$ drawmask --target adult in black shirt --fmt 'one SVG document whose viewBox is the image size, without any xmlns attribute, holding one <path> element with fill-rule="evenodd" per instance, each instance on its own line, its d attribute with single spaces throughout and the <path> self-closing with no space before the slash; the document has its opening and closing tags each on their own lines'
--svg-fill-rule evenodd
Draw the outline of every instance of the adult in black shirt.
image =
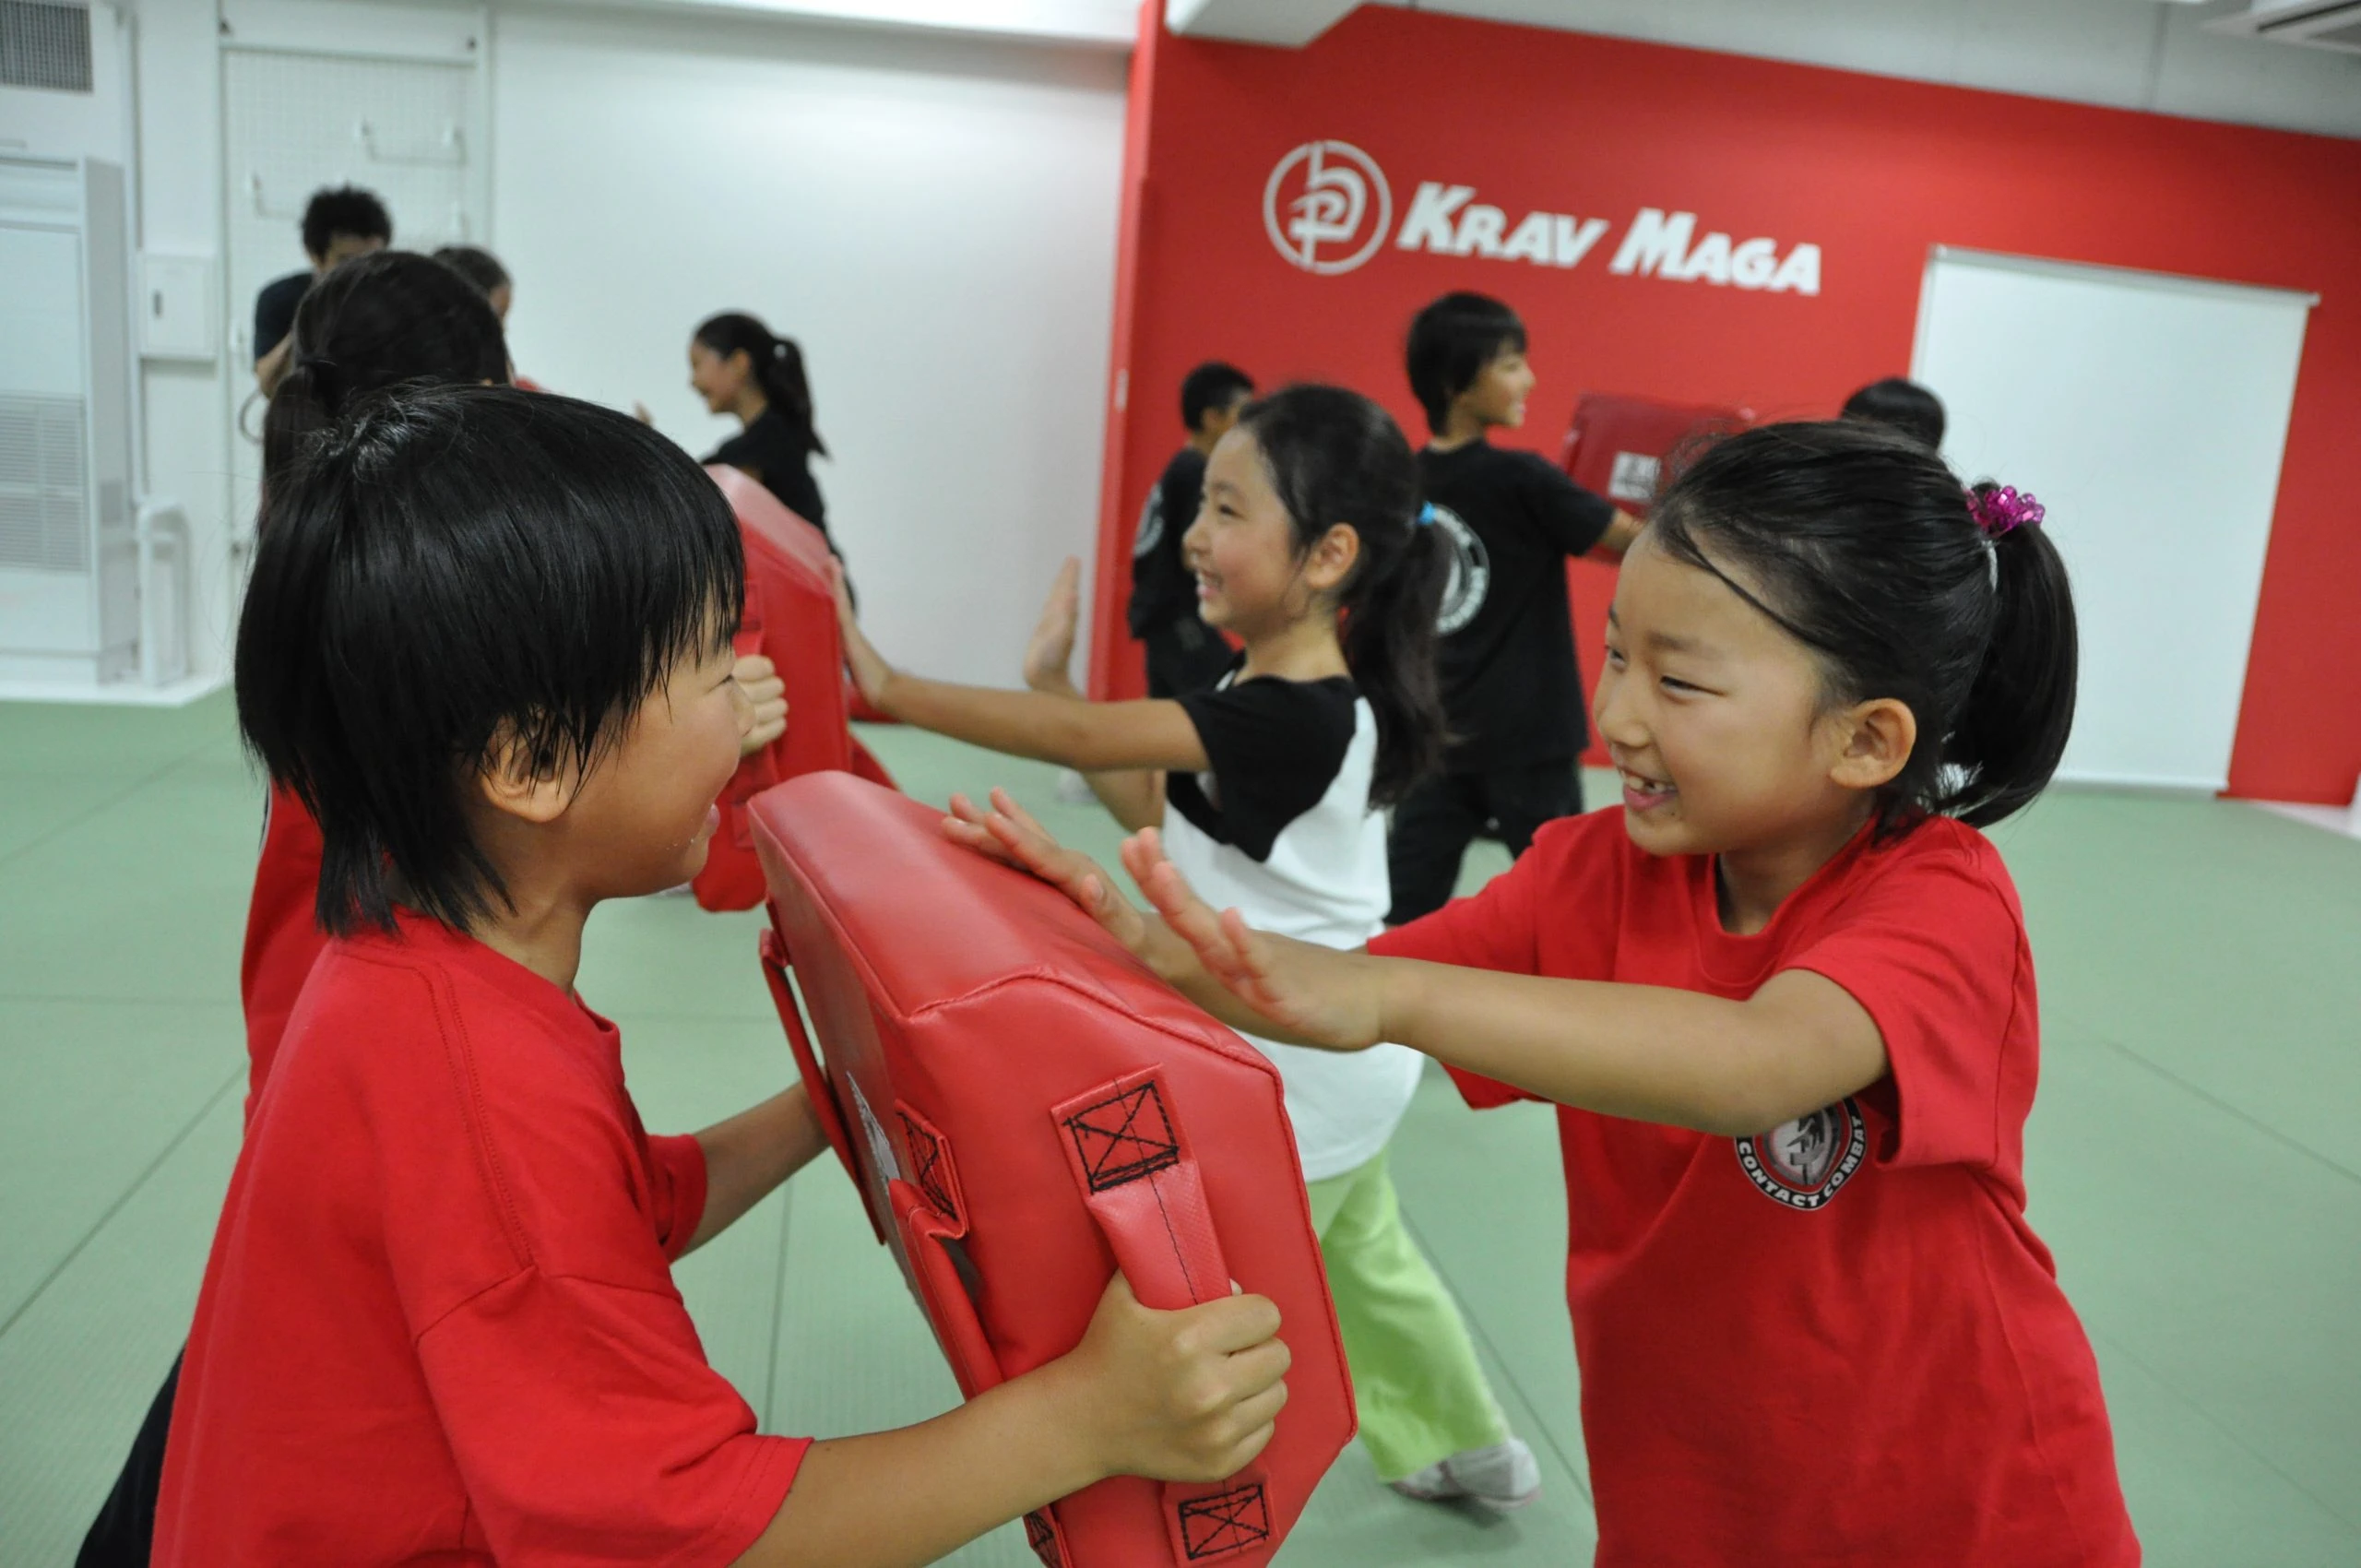
<svg viewBox="0 0 2361 1568">
<path fill-rule="evenodd" d="M 1145 644 L 1148 693 L 1153 698 L 1170 698 L 1210 688 L 1227 671 L 1234 656 L 1228 643 L 1199 618 L 1194 576 L 1185 562 L 1181 542 L 1199 512 L 1207 457 L 1251 397 L 1254 384 L 1241 370 L 1219 361 L 1197 365 L 1181 382 L 1180 404 L 1187 442 L 1169 462 L 1143 505 L 1133 551 L 1133 588 L 1127 615 L 1131 635 Z"/>
<path fill-rule="evenodd" d="M 259 291 L 255 303 L 253 350 L 256 380 L 266 397 L 274 391 L 287 366 L 290 340 L 297 308 L 314 283 L 344 260 L 386 248 L 391 242 L 392 221 L 382 202 L 372 192 L 350 186 L 317 190 L 309 200 L 301 226 L 302 241 L 311 267 L 277 279 Z"/>
<path fill-rule="evenodd" d="M 1564 560 L 1587 553 L 1619 558 L 1642 528 L 1641 521 L 1582 488 L 1536 454 L 1494 448 L 1486 438 L 1491 428 L 1521 426 L 1533 382 L 1523 325 L 1508 307 L 1483 296 L 1455 292 L 1433 303 L 1414 321 L 1407 355 L 1410 378 L 1434 434 L 1419 459 L 1431 525 L 1445 531 L 1454 560 L 1439 618 L 1438 660 L 1445 710 L 1453 738 L 1443 770 L 1415 787 L 1396 806 L 1388 839 L 1394 925 L 1439 909 L 1453 895 L 1466 846 L 1477 836 L 1495 837 L 1520 856 L 1542 823 L 1583 810 L 1578 759 L 1586 742 L 1585 697 L 1575 653 Z"/>
<path fill-rule="evenodd" d="M 808 466 L 811 457 L 828 455 L 813 423 L 814 411 L 800 347 L 794 340 L 775 336 L 758 318 L 739 312 L 715 315 L 697 327 L 690 346 L 691 383 L 713 413 L 735 414 L 744 427 L 702 460 L 737 468 L 766 487 L 780 502 L 828 539 L 831 552 L 841 554 L 826 527 L 825 502 Z"/>
</svg>

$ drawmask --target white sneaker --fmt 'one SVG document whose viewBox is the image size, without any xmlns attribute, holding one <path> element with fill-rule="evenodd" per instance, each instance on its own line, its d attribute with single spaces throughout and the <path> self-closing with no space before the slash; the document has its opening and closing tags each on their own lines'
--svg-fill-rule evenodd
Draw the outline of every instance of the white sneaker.
<svg viewBox="0 0 2361 1568">
<path fill-rule="evenodd" d="M 1522 1508 L 1537 1499 L 1541 1487 L 1538 1465 L 1527 1443 L 1513 1436 L 1501 1443 L 1461 1452 L 1391 1484 L 1397 1492 L 1419 1501 L 1441 1502 L 1467 1499 L 1507 1512 Z"/>
<path fill-rule="evenodd" d="M 1080 772 L 1070 768 L 1061 768 L 1058 773 L 1054 788 L 1055 798 L 1062 803 L 1075 805 L 1089 805 L 1097 803 L 1097 797 L 1087 781 Z"/>
</svg>

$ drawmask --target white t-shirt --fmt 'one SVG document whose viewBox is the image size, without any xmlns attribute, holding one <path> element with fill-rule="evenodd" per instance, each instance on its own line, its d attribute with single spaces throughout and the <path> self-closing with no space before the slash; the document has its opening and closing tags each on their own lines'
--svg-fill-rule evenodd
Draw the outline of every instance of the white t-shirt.
<svg viewBox="0 0 2361 1568">
<path fill-rule="evenodd" d="M 1300 683 L 1263 676 L 1238 683 L 1233 676 L 1216 690 L 1180 697 L 1213 766 L 1205 774 L 1168 774 L 1164 841 L 1168 856 L 1202 897 L 1216 909 L 1236 907 L 1258 929 L 1343 950 L 1358 949 L 1381 931 L 1391 902 L 1384 820 L 1369 802 L 1378 742 L 1373 711 L 1347 677 Z M 1305 1179 L 1313 1182 L 1354 1170 L 1380 1154 L 1408 1107 L 1422 1068 L 1419 1055 L 1390 1042 L 1358 1052 L 1331 1052 L 1246 1037 L 1280 1070 Z"/>
</svg>

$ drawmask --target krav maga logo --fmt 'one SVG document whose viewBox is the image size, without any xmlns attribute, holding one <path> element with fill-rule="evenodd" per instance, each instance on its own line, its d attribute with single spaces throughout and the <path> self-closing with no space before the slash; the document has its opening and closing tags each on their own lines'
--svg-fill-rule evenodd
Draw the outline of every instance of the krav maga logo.
<svg viewBox="0 0 2361 1568">
<path fill-rule="evenodd" d="M 1369 155 L 1348 143 L 1321 139 L 1298 146 L 1280 160 L 1266 183 L 1263 207 L 1266 231 L 1276 249 L 1292 264 L 1314 274 L 1330 275 L 1352 270 L 1367 262 L 1383 242 L 1393 223 L 1392 196 L 1383 173 Z"/>
</svg>

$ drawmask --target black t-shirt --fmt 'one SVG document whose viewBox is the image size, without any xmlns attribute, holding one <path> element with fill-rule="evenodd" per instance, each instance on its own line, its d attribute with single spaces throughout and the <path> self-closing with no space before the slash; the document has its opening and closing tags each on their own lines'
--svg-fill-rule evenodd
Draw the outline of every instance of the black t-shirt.
<svg viewBox="0 0 2361 1568">
<path fill-rule="evenodd" d="M 813 450 L 808 439 L 796 431 L 775 407 L 765 407 L 763 413 L 702 460 L 707 465 L 720 464 L 737 468 L 757 479 L 786 506 L 827 536 L 824 501 L 807 465 Z"/>
<path fill-rule="evenodd" d="M 1446 714 L 1456 740 L 1446 761 L 1453 771 L 1478 771 L 1573 758 L 1586 743 L 1585 702 L 1574 650 L 1564 559 L 1587 552 L 1603 536 L 1615 516 L 1611 503 L 1579 487 L 1537 454 L 1500 449 L 1479 440 L 1448 452 L 1423 451 L 1418 457 L 1425 491 L 1453 554 L 1440 619 L 1439 665 Z"/>
<path fill-rule="evenodd" d="M 298 307 L 316 279 L 309 268 L 281 277 L 262 288 L 256 298 L 252 351 L 257 364 L 285 339 L 293 327 Z"/>
<path fill-rule="evenodd" d="M 1207 458 L 1192 446 L 1185 446 L 1171 459 L 1143 505 L 1133 550 L 1133 588 L 1127 620 L 1133 636 L 1142 638 L 1162 625 L 1198 615 L 1194 579 L 1183 563 L 1181 542 L 1200 507 Z"/>
<path fill-rule="evenodd" d="M 1216 842 L 1231 845 L 1256 861 L 1266 861 L 1282 830 L 1323 802 L 1343 766 L 1356 733 L 1358 689 L 1347 676 L 1303 682 L 1264 676 L 1180 697 L 1212 765 L 1206 774 L 1175 771 L 1167 774 L 1167 803 Z"/>
</svg>

